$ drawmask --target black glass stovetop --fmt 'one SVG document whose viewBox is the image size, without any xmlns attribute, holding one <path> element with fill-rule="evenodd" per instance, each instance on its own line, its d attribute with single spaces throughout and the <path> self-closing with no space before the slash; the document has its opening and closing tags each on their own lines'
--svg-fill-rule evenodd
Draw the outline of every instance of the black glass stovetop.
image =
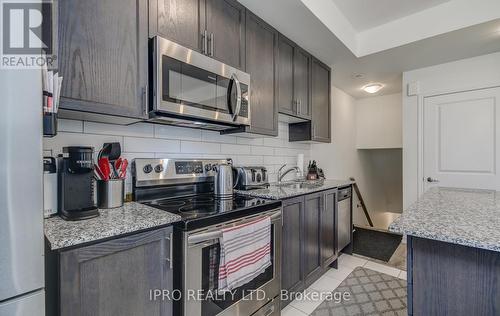
<svg viewBox="0 0 500 316">
<path fill-rule="evenodd" d="M 194 196 L 159 199 L 151 201 L 145 204 L 153 207 L 176 214 L 181 216 L 184 228 L 191 228 L 200 227 L 213 224 L 236 217 L 243 216 L 268 210 L 276 207 L 280 207 L 281 203 L 280 201 L 259 198 L 241 195 L 234 195 L 233 198 L 225 199 L 217 198 L 212 194 L 199 194 Z"/>
</svg>

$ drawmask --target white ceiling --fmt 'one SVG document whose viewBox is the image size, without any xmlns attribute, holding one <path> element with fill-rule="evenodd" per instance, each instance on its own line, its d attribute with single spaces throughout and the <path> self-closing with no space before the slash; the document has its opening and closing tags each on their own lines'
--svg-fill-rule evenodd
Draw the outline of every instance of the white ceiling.
<svg viewBox="0 0 500 316">
<path fill-rule="evenodd" d="M 350 22 L 356 31 L 362 31 L 384 24 L 435 6 L 450 1 L 450 0 L 370 0 L 331 0 Z"/>
<path fill-rule="evenodd" d="M 455 30 L 434 36 L 430 36 L 360 57 L 353 53 L 352 49 L 321 19 L 305 5 L 306 0 L 238 0 L 243 4 L 282 33 L 325 63 L 332 67 L 332 80 L 334 85 L 356 98 L 363 98 L 372 96 L 361 90 L 362 86 L 374 82 L 384 83 L 385 87 L 375 95 L 391 94 L 402 91 L 401 82 L 402 72 L 457 60 L 500 51 L 500 11 L 495 11 L 499 18 L 491 21 L 471 26 L 459 28 Z M 332 0 L 309 0 L 315 3 L 329 3 L 333 5 Z M 361 79 L 353 78 L 353 74 L 362 73 L 366 76 Z M 447 23 L 454 18 L 456 14 L 447 18 Z M 430 24 L 427 21 L 421 21 L 422 25 Z M 493 3 L 488 0 L 481 0 L 486 2 Z M 494 0 L 497 5 L 500 0 Z M 387 35 L 390 39 L 394 35 Z M 471 11 L 468 16 L 473 16 Z"/>
</svg>

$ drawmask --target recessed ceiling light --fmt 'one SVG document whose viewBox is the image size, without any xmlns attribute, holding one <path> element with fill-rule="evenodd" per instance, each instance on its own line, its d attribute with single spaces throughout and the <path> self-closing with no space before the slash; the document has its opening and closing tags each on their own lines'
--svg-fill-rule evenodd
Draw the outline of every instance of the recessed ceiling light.
<svg viewBox="0 0 500 316">
<path fill-rule="evenodd" d="M 384 86 L 382 84 L 378 83 L 371 83 L 373 84 L 369 84 L 362 87 L 362 91 L 363 90 L 368 93 L 370 93 L 372 94 L 377 92 L 383 88 Z"/>
</svg>

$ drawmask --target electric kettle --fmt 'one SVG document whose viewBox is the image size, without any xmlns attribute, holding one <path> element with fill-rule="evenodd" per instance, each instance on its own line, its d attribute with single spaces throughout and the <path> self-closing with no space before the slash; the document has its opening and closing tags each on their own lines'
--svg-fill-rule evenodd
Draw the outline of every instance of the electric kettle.
<svg viewBox="0 0 500 316">
<path fill-rule="evenodd" d="M 214 178 L 214 193 L 217 198 L 227 199 L 231 199 L 233 196 L 233 190 L 234 186 L 233 181 L 233 167 L 229 164 L 219 164 L 213 166 L 213 171 L 217 172 Z"/>
</svg>

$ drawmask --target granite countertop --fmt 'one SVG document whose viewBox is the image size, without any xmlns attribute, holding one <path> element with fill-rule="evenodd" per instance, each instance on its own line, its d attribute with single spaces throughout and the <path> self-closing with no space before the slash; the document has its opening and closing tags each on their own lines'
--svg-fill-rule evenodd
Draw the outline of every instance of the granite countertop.
<svg viewBox="0 0 500 316">
<path fill-rule="evenodd" d="M 467 246 L 500 252 L 500 191 L 443 188 L 435 187 L 426 192 L 397 219 L 389 226 L 389 231 Z"/>
<path fill-rule="evenodd" d="M 78 221 L 66 221 L 57 216 L 44 220 L 44 232 L 52 250 L 59 250 L 68 247 L 95 241 L 134 232 L 166 225 L 182 220 L 180 216 L 135 202 L 126 203 L 120 208 L 99 210 L 100 216 L 91 219 Z"/>
<path fill-rule="evenodd" d="M 270 199 L 280 200 L 316 192 L 350 185 L 355 182 L 348 180 L 331 180 L 326 179 L 322 180 L 314 180 L 302 182 L 298 182 L 290 181 L 279 184 L 272 184 L 266 189 L 242 190 L 235 190 L 238 194 Z"/>
</svg>

